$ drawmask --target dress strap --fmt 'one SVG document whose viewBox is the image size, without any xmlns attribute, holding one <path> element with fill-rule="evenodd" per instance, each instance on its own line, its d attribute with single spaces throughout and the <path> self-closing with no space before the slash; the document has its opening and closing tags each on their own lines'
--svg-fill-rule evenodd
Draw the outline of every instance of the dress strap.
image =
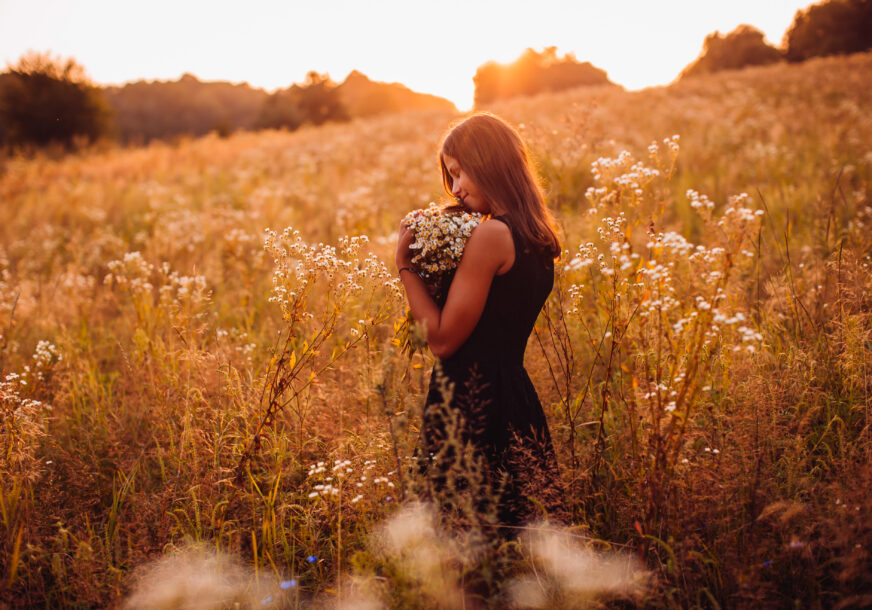
<svg viewBox="0 0 872 610">
<path fill-rule="evenodd" d="M 492 216 L 492 219 L 497 220 L 505 224 L 509 227 L 510 230 L 512 230 L 512 226 L 508 219 L 504 216 L 500 215 L 501 216 Z"/>
</svg>

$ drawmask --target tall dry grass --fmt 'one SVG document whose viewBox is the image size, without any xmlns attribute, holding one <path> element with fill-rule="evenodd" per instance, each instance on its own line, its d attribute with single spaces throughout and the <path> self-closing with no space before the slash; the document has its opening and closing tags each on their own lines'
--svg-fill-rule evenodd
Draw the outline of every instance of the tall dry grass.
<svg viewBox="0 0 872 610">
<path fill-rule="evenodd" d="M 14 606 L 135 606 L 148 589 L 154 559 L 188 557 L 193 565 L 226 565 L 235 601 L 257 605 L 384 605 L 574 607 L 617 598 L 647 606 L 861 606 L 870 600 L 870 426 L 872 191 L 872 58 L 869 54 L 721 74 L 640 92 L 580 90 L 507 102 L 492 109 L 518 124 L 532 146 L 566 243 L 555 291 L 528 347 L 527 366 L 544 403 L 562 466 L 571 530 L 551 539 L 531 534 L 502 541 L 448 528 L 441 514 L 396 512 L 415 490 L 409 469 L 431 357 L 402 355 L 394 334 L 405 312 L 388 269 L 397 219 L 441 195 L 434 151 L 453 115 L 411 114 L 289 133 L 271 132 L 82 153 L 62 158 L 14 157 L 0 161 L 0 451 L 0 602 Z M 651 574 L 627 589 L 584 590 L 587 572 L 586 548 L 634 555 Z M 391 548 L 386 526 L 420 538 Z M 431 549 L 426 565 L 399 547 Z M 172 548 L 214 548 L 175 555 Z M 470 550 L 469 540 L 492 541 Z"/>
</svg>

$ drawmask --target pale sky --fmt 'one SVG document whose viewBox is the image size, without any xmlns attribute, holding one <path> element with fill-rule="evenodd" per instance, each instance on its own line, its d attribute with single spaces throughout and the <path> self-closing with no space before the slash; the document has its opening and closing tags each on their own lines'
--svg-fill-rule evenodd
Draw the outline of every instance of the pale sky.
<svg viewBox="0 0 872 610">
<path fill-rule="evenodd" d="M 631 90 L 668 83 L 700 53 L 704 36 L 716 30 L 725 33 L 746 22 L 762 30 L 772 44 L 779 44 L 797 9 L 807 7 L 809 0 L 532 0 L 443 0 L 435 3 L 416 0 L 148 0 L 0 0 L 0 69 L 13 62 L 30 49 L 76 59 L 96 83 L 117 84 L 136 79 L 175 79 L 187 71 L 204 80 L 242 81 L 271 90 L 302 81 L 309 70 L 329 73 L 338 83 L 354 68 L 375 80 L 402 83 L 415 90 L 447 97 L 464 110 L 472 106 L 475 67 L 491 59 L 508 63 L 526 49 L 553 46 L 607 71 L 611 80 Z"/>
</svg>

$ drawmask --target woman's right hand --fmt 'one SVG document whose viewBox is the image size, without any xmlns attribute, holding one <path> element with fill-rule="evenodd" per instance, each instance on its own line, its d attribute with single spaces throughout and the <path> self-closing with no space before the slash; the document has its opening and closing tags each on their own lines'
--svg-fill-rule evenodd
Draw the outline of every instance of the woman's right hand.
<svg viewBox="0 0 872 610">
<path fill-rule="evenodd" d="M 397 243 L 397 247 L 395 260 L 397 269 L 412 266 L 410 245 L 414 242 L 414 233 L 410 230 L 401 222 L 399 228 Z"/>
</svg>

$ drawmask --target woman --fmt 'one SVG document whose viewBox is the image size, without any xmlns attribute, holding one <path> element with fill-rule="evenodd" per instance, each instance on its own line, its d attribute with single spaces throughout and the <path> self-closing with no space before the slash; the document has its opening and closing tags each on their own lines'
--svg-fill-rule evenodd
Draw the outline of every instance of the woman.
<svg viewBox="0 0 872 610">
<path fill-rule="evenodd" d="M 410 248 L 414 236 L 401 225 L 395 259 L 413 318 L 424 325 L 429 346 L 439 361 L 434 369 L 424 411 L 421 454 L 444 462 L 459 456 L 443 451 L 446 438 L 446 415 L 438 410 L 448 399 L 448 410 L 462 417 L 462 439 L 470 443 L 484 465 L 486 483 L 498 498 L 496 516 L 503 525 L 517 525 L 540 515 L 543 508 L 550 513 L 560 512 L 561 493 L 558 484 L 556 460 L 542 407 L 523 365 L 524 350 L 536 319 L 553 286 L 555 258 L 560 254 L 560 245 L 525 146 L 517 131 L 492 114 L 476 114 L 457 124 L 445 137 L 439 155 L 445 189 L 467 210 L 489 215 L 470 235 L 443 306 L 439 307 L 412 266 Z M 437 487 L 448 477 L 436 477 Z M 436 463 L 435 471 L 449 466 Z"/>
</svg>

